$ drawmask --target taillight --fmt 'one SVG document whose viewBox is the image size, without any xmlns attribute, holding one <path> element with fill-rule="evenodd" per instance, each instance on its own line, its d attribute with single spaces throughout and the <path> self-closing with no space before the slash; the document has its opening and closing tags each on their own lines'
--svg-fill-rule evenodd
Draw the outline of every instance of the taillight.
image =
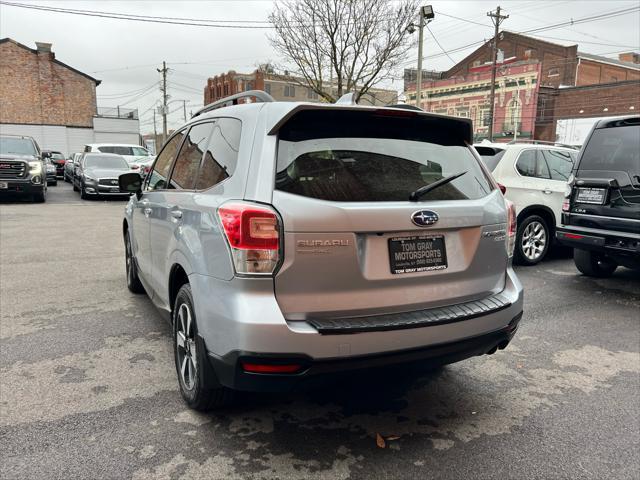
<svg viewBox="0 0 640 480">
<path fill-rule="evenodd" d="M 570 210 L 570 200 L 569 198 L 565 198 L 563 201 L 562 206 L 562 211 L 565 212 L 569 212 Z"/>
<path fill-rule="evenodd" d="M 227 203 L 218 209 L 218 215 L 232 253 L 236 273 L 245 274 L 272 274 L 278 264 L 279 256 L 279 220 L 275 212 L 270 208 L 254 204 L 242 203 Z"/>
<path fill-rule="evenodd" d="M 517 225 L 517 221 L 515 205 L 509 200 L 505 200 L 507 207 L 508 212 L 507 223 L 507 228 L 506 247 L 509 259 L 513 256 L 515 244 Z"/>
</svg>

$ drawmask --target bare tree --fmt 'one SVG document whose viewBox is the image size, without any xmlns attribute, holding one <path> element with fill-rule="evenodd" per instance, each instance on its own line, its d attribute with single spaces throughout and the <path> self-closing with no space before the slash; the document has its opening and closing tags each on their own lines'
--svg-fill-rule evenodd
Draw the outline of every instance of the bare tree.
<svg viewBox="0 0 640 480">
<path fill-rule="evenodd" d="M 387 0 L 279 0 L 269 18 L 275 28 L 275 34 L 268 38 L 278 53 L 282 55 L 290 68 L 291 80 L 312 90 L 331 103 L 347 92 L 354 92 L 357 99 L 382 80 L 389 77 L 402 61 L 413 44 L 413 39 L 406 29 L 417 15 L 418 5 L 415 0 L 402 0 L 398 3 Z"/>
</svg>

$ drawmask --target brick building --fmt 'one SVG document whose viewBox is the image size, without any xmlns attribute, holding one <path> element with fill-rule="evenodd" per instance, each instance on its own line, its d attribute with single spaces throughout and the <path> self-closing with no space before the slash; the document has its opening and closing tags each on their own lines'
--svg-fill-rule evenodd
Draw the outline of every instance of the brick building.
<svg viewBox="0 0 640 480">
<path fill-rule="evenodd" d="M 6 37 L 0 40 L 0 97 L 2 104 L 0 111 L 0 124 L 25 124 L 54 125 L 76 127 L 93 127 L 93 117 L 97 114 L 96 89 L 100 81 L 57 60 L 51 49 L 51 44 L 36 42 L 37 49 L 32 49 Z"/>
<path fill-rule="evenodd" d="M 209 78 L 204 89 L 204 106 L 224 97 L 249 90 L 261 90 L 267 92 L 277 101 L 295 101 L 318 102 L 324 101 L 318 95 L 309 88 L 300 85 L 295 82 L 287 75 L 281 75 L 261 69 L 258 69 L 249 74 L 238 73 L 232 70 Z M 369 92 L 365 98 L 371 103 L 378 105 L 383 105 L 395 102 L 397 98 L 397 91 L 373 88 Z"/>
<path fill-rule="evenodd" d="M 36 42 L 36 50 L 8 38 L 0 39 L 0 133 L 33 136 L 42 148 L 60 151 L 66 154 L 81 151 L 86 143 L 100 142 L 139 143 L 139 121 L 136 109 L 98 108 L 96 100 L 96 87 L 102 82 L 56 59 L 50 43 Z"/>
<path fill-rule="evenodd" d="M 594 123 L 597 118 L 634 114 L 640 113 L 640 80 L 628 80 L 620 82 L 578 86 L 558 89 L 542 87 L 540 90 L 535 129 L 537 139 L 548 141 L 562 141 L 568 143 L 581 144 L 584 136 L 590 125 Z M 572 129 L 581 128 L 580 132 L 560 131 L 567 128 Z"/>
<path fill-rule="evenodd" d="M 637 109 L 638 91 L 637 86 L 640 82 L 640 55 L 632 52 L 622 54 L 616 59 L 579 52 L 577 45 L 564 46 L 505 31 L 498 36 L 499 59 L 496 74 L 496 94 L 494 120 L 494 139 L 505 141 L 517 136 L 556 141 L 557 123 L 570 118 L 589 118 L 630 113 Z M 491 39 L 446 72 L 430 72 L 423 85 L 421 106 L 426 110 L 473 118 L 476 140 L 486 136 L 489 106 L 490 74 L 492 62 L 492 43 Z M 415 85 L 415 70 L 407 70 L 405 74 L 405 89 L 409 103 L 416 104 Z M 525 80 L 520 71 L 513 77 L 515 67 L 520 65 L 530 65 L 526 70 L 538 72 L 535 76 L 530 73 L 524 90 L 516 85 Z M 529 93 L 527 98 L 535 101 L 522 103 L 521 97 L 512 97 L 515 88 Z M 569 112 L 569 105 L 575 105 L 574 111 Z"/>
<path fill-rule="evenodd" d="M 565 46 L 503 30 L 498 37 L 498 47 L 504 59 L 514 58 L 518 61 L 535 61 L 541 64 L 540 85 L 554 87 L 583 85 L 640 79 L 640 59 L 638 54 L 632 52 L 620 54 L 617 60 L 595 55 L 579 52 L 577 45 Z M 463 77 L 479 67 L 490 65 L 492 61 L 492 38 L 447 71 L 439 72 L 429 72 L 431 76 L 437 75 L 441 78 Z M 413 70 L 409 69 L 405 76 L 405 90 L 415 89 Z"/>
<path fill-rule="evenodd" d="M 496 80 L 496 101 L 494 115 L 494 139 L 532 138 L 534 132 L 540 71 L 540 63 L 534 61 L 524 62 L 517 62 L 513 59 L 506 59 L 500 66 Z M 487 137 L 489 122 L 491 71 L 487 66 L 471 67 L 468 74 L 452 78 L 423 82 L 423 86 L 421 108 L 431 112 L 473 119 L 475 141 L 479 141 Z M 408 93 L 408 103 L 416 104 L 416 93 Z"/>
</svg>

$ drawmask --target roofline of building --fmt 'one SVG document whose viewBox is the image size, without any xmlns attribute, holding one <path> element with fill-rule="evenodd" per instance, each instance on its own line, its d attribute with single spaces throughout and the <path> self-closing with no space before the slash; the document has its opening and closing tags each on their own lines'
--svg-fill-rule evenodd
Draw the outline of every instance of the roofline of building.
<svg viewBox="0 0 640 480">
<path fill-rule="evenodd" d="M 100 85 L 102 81 L 93 77 L 70 66 L 62 62 L 54 57 L 53 62 L 72 71 L 85 77 L 95 82 L 96 86 Z M 0 44 L 8 42 L 16 45 L 32 53 L 37 54 L 39 50 L 33 49 L 27 46 L 8 37 L 0 39 Z"/>
<path fill-rule="evenodd" d="M 610 65 L 623 68 L 626 68 L 637 71 L 640 70 L 640 64 L 632 64 L 628 62 L 617 61 L 614 59 L 607 59 L 606 57 L 602 57 L 598 55 L 582 52 L 578 52 L 577 55 L 578 58 L 588 61 Z"/>
<path fill-rule="evenodd" d="M 573 86 L 569 86 L 560 88 L 556 87 L 548 86 L 540 86 L 541 91 L 542 90 L 558 92 L 565 91 L 581 90 L 585 90 L 610 87 L 620 87 L 630 85 L 638 85 L 640 88 L 640 79 L 635 80 L 629 80 L 614 82 L 594 84 L 587 85 Z"/>
<path fill-rule="evenodd" d="M 560 47 L 566 49 L 572 48 L 576 48 L 577 52 L 577 45 L 567 46 L 543 40 L 525 35 L 520 34 L 506 30 L 502 30 L 499 34 L 505 34 L 514 37 L 518 37 L 518 38 L 535 40 L 537 42 L 545 43 L 556 47 Z M 448 76 L 452 70 L 460 65 L 465 63 L 478 52 L 480 51 L 488 45 L 490 45 L 494 38 L 490 38 L 457 63 L 452 67 L 444 72 Z"/>
</svg>

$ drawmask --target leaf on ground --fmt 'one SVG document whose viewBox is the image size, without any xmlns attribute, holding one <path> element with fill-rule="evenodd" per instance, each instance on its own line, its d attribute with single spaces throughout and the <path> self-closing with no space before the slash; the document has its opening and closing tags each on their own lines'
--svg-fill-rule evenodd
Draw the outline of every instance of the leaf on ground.
<svg viewBox="0 0 640 480">
<path fill-rule="evenodd" d="M 384 438 L 378 433 L 376 433 L 376 443 L 379 448 L 384 448 L 386 447 L 386 443 Z"/>
</svg>

